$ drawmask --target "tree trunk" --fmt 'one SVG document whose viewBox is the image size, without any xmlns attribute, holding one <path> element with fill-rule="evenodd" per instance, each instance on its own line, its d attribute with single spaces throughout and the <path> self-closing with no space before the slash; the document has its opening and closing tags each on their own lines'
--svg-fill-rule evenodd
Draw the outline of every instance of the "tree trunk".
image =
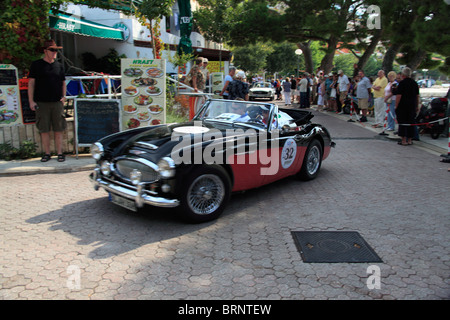
<svg viewBox="0 0 450 320">
<path fill-rule="evenodd" d="M 153 58 L 156 59 L 156 45 L 154 35 L 153 25 L 152 20 L 149 21 L 150 27 L 149 26 L 151 42 L 153 54 Z"/>
<path fill-rule="evenodd" d="M 320 68 L 324 71 L 324 74 L 330 73 L 333 68 L 333 62 L 338 42 L 338 39 L 333 35 L 327 40 L 328 47 L 326 55 L 322 59 Z"/>
<path fill-rule="evenodd" d="M 313 72 L 313 66 L 312 53 L 310 47 L 310 41 L 306 42 L 297 43 L 298 48 L 300 48 L 303 52 L 304 59 L 306 72 L 311 73 Z"/>
<path fill-rule="evenodd" d="M 426 56 L 427 52 L 425 50 L 419 49 L 418 50 L 414 55 L 411 60 L 408 64 L 407 66 L 409 67 L 414 71 L 418 68 L 423 60 Z"/>
<path fill-rule="evenodd" d="M 371 42 L 367 48 L 366 49 L 364 53 L 360 58 L 359 56 L 358 65 L 358 70 L 362 70 L 365 66 L 374 52 L 381 38 L 382 34 L 382 29 L 377 29 L 372 37 Z"/>
<path fill-rule="evenodd" d="M 391 71 L 393 70 L 393 64 L 396 56 L 402 46 L 401 44 L 396 44 L 394 43 L 389 47 L 384 56 L 382 64 L 382 68 L 385 72 L 386 74 Z"/>
</svg>

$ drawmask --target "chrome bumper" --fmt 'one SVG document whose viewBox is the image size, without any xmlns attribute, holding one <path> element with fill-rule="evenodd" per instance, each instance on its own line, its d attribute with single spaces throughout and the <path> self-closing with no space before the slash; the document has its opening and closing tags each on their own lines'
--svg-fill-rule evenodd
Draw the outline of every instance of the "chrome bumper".
<svg viewBox="0 0 450 320">
<path fill-rule="evenodd" d="M 179 204 L 179 200 L 173 199 L 168 199 L 160 197 L 151 196 L 145 193 L 143 188 L 143 184 L 139 183 L 136 187 L 136 191 L 118 185 L 102 179 L 100 173 L 100 169 L 96 167 L 89 177 L 92 183 L 95 190 L 102 188 L 107 191 L 128 199 L 133 200 L 138 208 L 142 207 L 146 204 L 159 207 L 164 207 L 168 208 L 177 207 Z"/>
</svg>

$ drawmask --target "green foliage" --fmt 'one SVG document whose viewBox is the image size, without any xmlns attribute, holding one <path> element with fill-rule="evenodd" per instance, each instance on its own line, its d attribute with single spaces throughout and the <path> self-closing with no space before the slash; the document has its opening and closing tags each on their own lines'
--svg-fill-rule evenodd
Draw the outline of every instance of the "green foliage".
<svg viewBox="0 0 450 320">
<path fill-rule="evenodd" d="M 127 57 L 123 54 L 118 56 L 118 52 L 115 49 L 111 48 L 108 54 L 98 59 L 92 53 L 88 52 L 81 54 L 81 58 L 83 63 L 84 69 L 88 71 L 104 72 L 104 73 L 113 75 L 120 74 L 121 70 L 120 71 L 121 65 L 121 59 Z"/>
<path fill-rule="evenodd" d="M 83 4 L 92 7 L 97 7 L 105 9 L 114 9 L 113 0 L 43 0 L 0 0 L 0 62 L 15 65 L 21 72 L 29 68 L 30 64 L 35 60 L 40 58 L 43 52 L 42 48 L 44 41 L 49 38 L 50 32 L 48 25 L 49 21 L 49 13 L 50 9 L 57 9 L 63 4 L 70 2 L 77 4 Z M 175 0 L 167 0 L 172 2 Z"/>
<path fill-rule="evenodd" d="M 37 145 L 34 141 L 26 140 L 21 143 L 19 148 L 15 148 L 9 143 L 4 143 L 0 144 L 0 159 L 6 160 L 8 161 L 18 159 L 27 159 L 36 156 Z"/>
<path fill-rule="evenodd" d="M 46 0 L 35 0 L 31 2 L 26 0 L 5 0 L 3 4 L 4 9 L 0 14 L 0 49 L 0 62 L 12 64 L 22 70 L 28 68 L 32 61 L 37 60 L 41 55 L 43 42 L 49 37 L 48 19 L 48 15 L 50 8 L 50 1 Z"/>
<path fill-rule="evenodd" d="M 195 54 L 182 52 L 181 55 L 178 52 L 171 56 L 169 54 L 168 61 L 176 67 L 183 66 L 190 61 L 191 61 L 194 59 L 194 55 Z"/>
<path fill-rule="evenodd" d="M 266 59 L 269 54 L 274 50 L 266 44 L 262 43 L 257 43 L 255 44 L 250 44 L 246 46 L 237 47 L 233 50 L 234 56 L 234 62 L 235 66 L 245 71 L 252 73 L 257 73 L 266 68 Z"/>
<path fill-rule="evenodd" d="M 230 31 L 235 22 L 234 17 L 238 14 L 240 5 L 234 7 L 230 5 L 230 0 L 198 0 L 200 7 L 193 12 L 194 24 L 195 22 L 194 29 L 199 29 L 206 40 L 222 43 L 230 41 Z"/>
<path fill-rule="evenodd" d="M 172 13 L 172 7 L 176 0 L 144 0 L 136 7 L 134 13 L 141 25 L 145 26 L 149 29 L 151 36 L 151 41 L 152 45 L 153 55 L 155 59 L 160 59 L 161 49 L 162 51 L 163 45 L 160 36 L 159 26 L 160 20 L 163 16 L 170 16 Z M 153 25 L 153 21 L 155 21 L 155 25 Z"/>
<path fill-rule="evenodd" d="M 302 69 L 304 68 L 304 60 L 303 56 L 297 56 L 294 51 L 299 48 L 295 45 L 286 41 L 285 42 L 272 44 L 273 51 L 268 55 L 266 60 L 267 62 L 266 69 L 269 73 L 273 73 L 277 72 L 281 74 L 295 74 L 295 69 L 299 68 Z"/>
</svg>

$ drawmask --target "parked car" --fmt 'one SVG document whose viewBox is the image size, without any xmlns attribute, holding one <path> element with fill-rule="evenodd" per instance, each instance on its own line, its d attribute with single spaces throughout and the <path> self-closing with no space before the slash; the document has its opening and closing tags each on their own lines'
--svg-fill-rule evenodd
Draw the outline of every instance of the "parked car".
<svg viewBox="0 0 450 320">
<path fill-rule="evenodd" d="M 258 82 L 253 84 L 251 88 L 249 90 L 249 100 L 262 99 L 269 99 L 270 101 L 274 100 L 275 94 L 275 89 L 273 88 L 271 83 L 265 82 Z"/>
<path fill-rule="evenodd" d="M 436 84 L 436 80 L 432 79 L 422 79 L 417 81 L 418 86 L 422 88 L 428 88 Z"/>
<path fill-rule="evenodd" d="M 232 193 L 259 187 L 283 178 L 294 175 L 304 180 L 314 179 L 319 173 L 322 161 L 327 158 L 334 144 L 327 129 L 321 125 L 311 123 L 312 113 L 304 110 L 282 109 L 275 104 L 240 101 L 220 100 L 206 101 L 192 121 L 178 124 L 167 124 L 131 129 L 105 137 L 92 145 L 91 152 L 97 164 L 90 177 L 95 189 L 101 188 L 107 191 L 112 202 L 131 210 L 136 210 L 147 205 L 159 207 L 177 207 L 180 213 L 191 222 L 203 222 L 215 219 L 222 213 Z"/>
</svg>

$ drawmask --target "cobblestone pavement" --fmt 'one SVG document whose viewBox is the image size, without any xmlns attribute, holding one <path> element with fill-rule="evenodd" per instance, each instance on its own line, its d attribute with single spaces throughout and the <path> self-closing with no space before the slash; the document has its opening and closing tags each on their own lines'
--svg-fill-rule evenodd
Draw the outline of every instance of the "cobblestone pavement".
<svg viewBox="0 0 450 320">
<path fill-rule="evenodd" d="M 0 177 L 0 191 L 3 196 L 0 220 L 0 299 L 288 299 L 450 299 L 450 239 L 449 198 L 450 182 L 447 164 L 439 163 L 439 157 L 415 146 L 405 147 L 379 137 L 372 132 L 324 114 L 319 114 L 312 120 L 327 125 L 337 144 L 324 164 L 316 181 L 304 182 L 289 178 L 258 189 L 234 195 L 223 215 L 216 221 L 198 225 L 184 224 L 169 210 L 155 209 L 146 214 L 129 212 L 108 202 L 105 191 L 95 192 L 88 181 L 87 172 Z M 291 236 L 292 231 L 317 231 L 358 231 L 384 262 L 375 264 L 381 270 L 380 289 L 370 289 L 368 285 L 370 263 L 304 263 Z"/>
</svg>

